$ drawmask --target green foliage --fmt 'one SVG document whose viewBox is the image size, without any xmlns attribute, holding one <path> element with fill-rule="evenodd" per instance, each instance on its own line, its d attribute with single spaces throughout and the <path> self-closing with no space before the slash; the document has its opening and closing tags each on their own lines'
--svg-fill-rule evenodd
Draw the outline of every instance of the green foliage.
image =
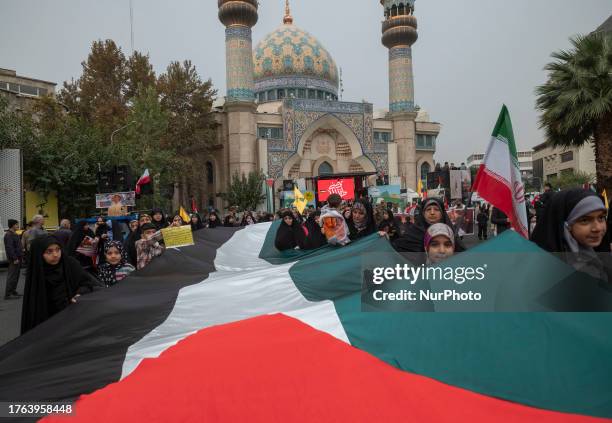
<svg viewBox="0 0 612 423">
<path fill-rule="evenodd" d="M 7 99 L 0 94 L 0 149 L 11 148 L 21 148 L 28 145 L 28 142 L 34 138 L 33 122 L 29 116 L 22 115 L 10 109 L 8 103 Z"/>
<path fill-rule="evenodd" d="M 201 166 L 215 141 L 215 125 L 211 110 L 215 93 L 210 80 L 203 82 L 190 62 L 173 62 L 158 80 L 147 56 L 135 51 L 128 59 L 112 40 L 93 42 L 90 54 L 82 64 L 83 72 L 78 79 L 65 82 L 56 99 L 51 97 L 39 99 L 31 114 L 11 112 L 6 100 L 0 95 L 0 148 L 21 148 L 24 156 L 24 174 L 28 188 L 46 196 L 50 191 L 58 191 L 61 217 L 80 217 L 94 213 L 97 174 L 98 170 L 108 170 L 117 165 L 129 165 L 136 178 L 145 168 L 149 169 L 154 185 L 154 196 L 144 196 L 138 202 L 137 207 L 150 208 L 154 205 L 171 210 L 170 200 L 175 183 L 189 180 L 199 182 Z"/>
<path fill-rule="evenodd" d="M 592 184 L 595 179 L 594 175 L 579 171 L 575 171 L 573 172 L 561 173 L 561 175 L 549 181 L 555 188 L 563 189 L 578 188 L 582 187 L 586 184 Z"/>
<path fill-rule="evenodd" d="M 540 126 L 545 129 L 548 142 L 554 146 L 581 146 L 592 141 L 595 151 L 598 183 L 602 186 L 612 186 L 612 35 L 608 33 L 596 33 L 585 36 L 577 36 L 571 40 L 573 49 L 553 53 L 554 62 L 548 64 L 545 68 L 548 73 L 548 81 L 536 89 L 537 99 L 537 108 L 541 111 Z"/>
<path fill-rule="evenodd" d="M 230 206 L 237 206 L 240 211 L 255 210 L 257 206 L 265 200 L 266 196 L 262 192 L 263 183 L 265 182 L 265 175 L 261 172 L 249 172 L 249 174 L 247 175 L 235 173 L 232 177 L 232 181 L 230 185 L 228 193 L 224 194 L 223 197 L 228 202 Z"/>
</svg>

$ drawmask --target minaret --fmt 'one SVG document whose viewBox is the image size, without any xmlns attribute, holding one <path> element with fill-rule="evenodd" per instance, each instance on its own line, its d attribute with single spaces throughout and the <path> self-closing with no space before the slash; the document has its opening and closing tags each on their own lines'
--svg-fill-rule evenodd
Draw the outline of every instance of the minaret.
<svg viewBox="0 0 612 423">
<path fill-rule="evenodd" d="M 236 172 L 247 173 L 256 169 L 257 154 L 256 145 L 256 124 L 254 114 L 256 110 L 254 91 L 252 48 L 252 33 L 251 29 L 258 21 L 258 0 L 218 0 L 219 19 L 226 27 L 226 77 L 227 91 L 225 107 L 227 117 L 229 152 L 229 178 Z"/>
<path fill-rule="evenodd" d="M 398 165 L 399 176 L 405 177 L 406 188 L 416 189 L 417 180 L 415 138 L 415 123 L 416 113 L 414 105 L 414 85 L 412 65 L 412 46 L 418 38 L 417 29 L 417 21 L 414 15 L 414 0 L 379 0 L 384 8 L 384 15 L 385 19 L 382 23 L 382 44 L 389 49 L 389 109 L 393 123 L 393 132 L 394 142 L 397 143 Z"/>
</svg>

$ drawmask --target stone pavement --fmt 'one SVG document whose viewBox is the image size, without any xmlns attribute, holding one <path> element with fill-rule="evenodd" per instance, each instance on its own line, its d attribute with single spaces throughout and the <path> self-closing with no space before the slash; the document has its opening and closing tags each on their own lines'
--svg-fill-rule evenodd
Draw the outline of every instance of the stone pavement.
<svg viewBox="0 0 612 423">
<path fill-rule="evenodd" d="M 0 346 L 15 338 L 20 335 L 21 310 L 23 297 L 20 299 L 4 300 L 4 295 L 6 283 L 7 269 L 7 267 L 0 268 Z M 22 269 L 17 291 L 23 295 L 25 279 L 25 269 Z"/>
</svg>

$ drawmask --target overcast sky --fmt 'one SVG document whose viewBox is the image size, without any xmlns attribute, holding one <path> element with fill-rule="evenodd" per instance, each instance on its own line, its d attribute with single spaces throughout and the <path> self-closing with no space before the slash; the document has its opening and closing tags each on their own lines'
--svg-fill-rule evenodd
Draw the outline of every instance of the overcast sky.
<svg viewBox="0 0 612 423">
<path fill-rule="evenodd" d="M 416 14 L 419 25 L 419 39 L 413 49 L 416 103 L 429 112 L 432 120 L 442 123 L 435 160 L 461 162 L 471 153 L 484 151 L 502 103 L 509 107 L 519 148 L 528 149 L 543 141 L 534 106 L 534 87 L 546 81 L 542 67 L 549 61 L 550 52 L 569 47 L 569 36 L 594 31 L 612 12 L 612 2 L 608 0 L 416 0 Z M 130 48 L 129 0 L 0 0 L 3 21 L 0 27 L 0 67 L 16 70 L 18 74 L 60 83 L 78 75 L 93 40 L 113 38 L 128 55 Z M 371 101 L 376 108 L 386 108 L 388 103 L 387 50 L 380 44 L 382 8 L 378 0 L 291 0 L 294 23 L 317 37 L 343 70 L 344 101 Z M 225 87 L 224 30 L 217 18 L 217 0 L 133 0 L 135 49 L 149 53 L 156 72 L 161 73 L 170 61 L 190 59 L 204 78 L 210 78 L 223 96 Z M 254 44 L 281 24 L 285 0 L 260 0 L 259 21 L 254 30 Z"/>
</svg>

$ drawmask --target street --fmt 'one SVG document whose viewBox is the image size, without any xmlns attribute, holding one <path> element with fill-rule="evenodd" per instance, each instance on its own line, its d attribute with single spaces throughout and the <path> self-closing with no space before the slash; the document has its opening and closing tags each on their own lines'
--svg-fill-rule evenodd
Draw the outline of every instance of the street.
<svg viewBox="0 0 612 423">
<path fill-rule="evenodd" d="M 23 298 L 19 299 L 4 300 L 4 295 L 6 283 L 7 269 L 5 266 L 0 269 L 0 345 L 3 345 L 18 336 L 20 332 L 20 326 L 22 303 Z M 17 291 L 23 295 L 25 279 L 25 269 L 22 269 Z"/>
</svg>

